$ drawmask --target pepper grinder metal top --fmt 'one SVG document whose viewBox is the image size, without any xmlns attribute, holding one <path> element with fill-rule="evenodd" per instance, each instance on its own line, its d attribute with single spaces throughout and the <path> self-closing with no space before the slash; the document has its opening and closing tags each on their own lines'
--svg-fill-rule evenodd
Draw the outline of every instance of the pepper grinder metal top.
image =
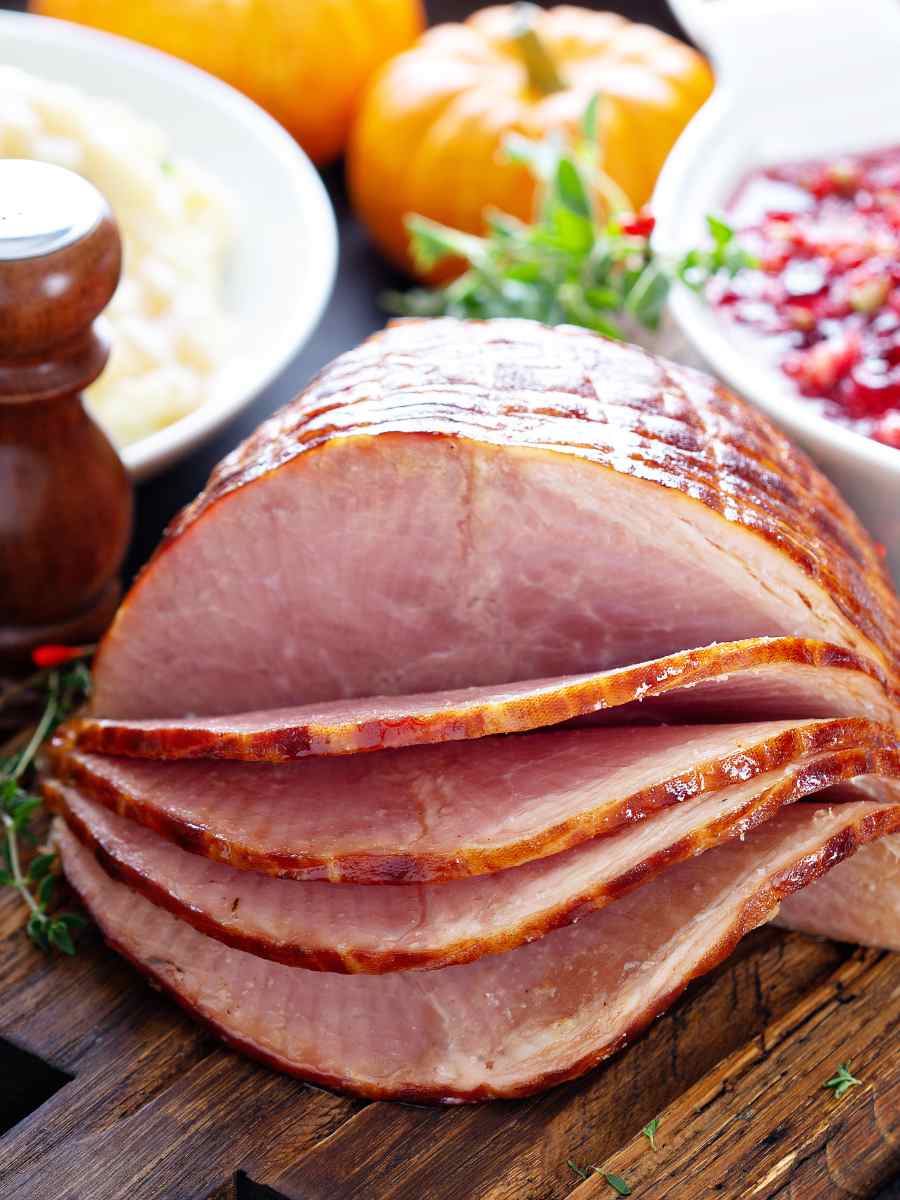
<svg viewBox="0 0 900 1200">
<path fill-rule="evenodd" d="M 81 391 L 103 371 L 109 349 L 98 318 L 115 291 L 121 270 L 121 244 L 113 215 L 101 194 L 84 179 L 58 166 L 25 160 L 0 160 L 0 666 L 27 665 L 32 648 L 44 642 L 79 643 L 95 639 L 111 620 L 121 591 L 117 576 L 130 536 L 133 494 L 124 468 L 112 444 L 84 409 Z"/>
</svg>

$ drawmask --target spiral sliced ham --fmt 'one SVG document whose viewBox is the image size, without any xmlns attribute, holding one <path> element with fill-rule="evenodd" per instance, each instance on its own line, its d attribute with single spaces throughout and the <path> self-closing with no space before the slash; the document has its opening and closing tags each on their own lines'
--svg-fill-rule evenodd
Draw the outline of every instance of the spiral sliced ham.
<svg viewBox="0 0 900 1200">
<path fill-rule="evenodd" d="M 852 513 L 825 479 L 763 417 L 701 375 L 579 329 L 549 329 L 524 321 L 460 322 L 449 319 L 396 324 L 339 359 L 215 470 L 205 491 L 175 522 L 121 608 L 96 662 L 94 714 L 112 719 L 222 715 L 357 697 L 409 695 L 606 670 L 721 641 L 771 636 L 798 636 L 830 642 L 870 660 L 896 684 L 900 613 L 882 562 Z"/>
<path fill-rule="evenodd" d="M 797 761 L 728 787 L 706 791 L 624 826 L 621 830 L 509 870 L 441 884 L 367 886 L 346 884 L 339 887 L 267 877 L 202 859 L 84 798 L 74 789 L 48 782 L 46 796 L 113 875 L 224 943 L 277 961 L 319 970 L 372 973 L 447 966 L 510 950 L 602 907 L 686 858 L 703 853 L 730 837 L 742 837 L 791 802 L 838 782 L 873 773 L 900 775 L 900 754 L 882 746 L 804 755 Z M 900 783 L 881 788 L 900 805 Z"/>
<path fill-rule="evenodd" d="M 860 715 L 887 722 L 897 719 L 895 698 L 879 673 L 864 659 L 828 644 L 793 637 L 718 644 L 600 673 L 412 696 L 339 701 L 220 717 L 169 719 L 119 720 L 86 717 L 69 727 L 80 748 L 100 753 L 162 759 L 211 758 L 280 762 L 312 755 L 334 755 L 532 730 L 570 720 L 605 719 L 619 723 L 672 720 L 697 722 L 760 719 L 773 716 L 810 717 Z"/>
<path fill-rule="evenodd" d="M 215 470 L 205 491 L 174 522 L 122 606 L 97 656 L 92 710 L 60 732 L 47 763 L 64 868 L 113 945 L 235 1045 L 301 1077 L 370 1095 L 451 1101 L 522 1095 L 579 1073 L 621 1045 L 789 896 L 780 919 L 797 927 L 890 945 L 899 940 L 893 850 L 873 846 L 801 897 L 796 893 L 861 846 L 900 830 L 900 608 L 877 550 L 827 480 L 760 415 L 704 376 L 586 332 L 519 321 L 465 322 L 401 322 L 339 359 Z"/>
<path fill-rule="evenodd" d="M 165 763 L 67 752 L 58 755 L 57 772 L 91 797 L 196 852 L 237 867 L 295 879 L 374 883 L 444 880 L 496 871 L 556 853 L 689 797 L 716 790 L 816 754 L 844 751 L 855 757 L 858 775 L 877 768 L 878 758 L 897 752 L 894 730 L 856 717 L 834 720 L 707 726 L 613 727 L 542 732 L 281 764 L 196 761 Z"/>
<path fill-rule="evenodd" d="M 806 803 L 794 805 L 741 841 L 733 841 L 668 870 L 651 883 L 575 924 L 505 954 L 429 972 L 404 972 L 380 976 L 334 974 L 281 965 L 220 944 L 111 879 L 63 825 L 56 830 L 66 872 L 109 942 L 171 995 L 239 1049 L 302 1078 L 372 1096 L 451 1102 L 525 1095 L 584 1071 L 625 1043 L 677 997 L 689 981 L 721 961 L 745 933 L 771 916 L 781 898 L 800 888 L 869 840 L 900 827 L 900 808 L 896 804 L 847 800 L 828 809 Z"/>
</svg>

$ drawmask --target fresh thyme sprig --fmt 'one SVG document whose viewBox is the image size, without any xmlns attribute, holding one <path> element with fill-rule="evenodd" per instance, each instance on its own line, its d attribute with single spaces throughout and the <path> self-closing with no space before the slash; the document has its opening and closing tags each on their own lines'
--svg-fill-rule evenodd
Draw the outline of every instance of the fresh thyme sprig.
<svg viewBox="0 0 900 1200">
<path fill-rule="evenodd" d="M 611 1172 L 606 1172 L 594 1165 L 583 1167 L 578 1166 L 571 1158 L 566 1163 L 572 1171 L 578 1175 L 580 1179 L 586 1180 L 593 1174 L 600 1175 L 619 1196 L 629 1196 L 633 1193 L 631 1186 L 623 1177 Z"/>
<path fill-rule="evenodd" d="M 85 660 L 92 648 L 71 650 L 66 657 L 73 661 L 65 669 L 55 666 L 42 669 L 23 684 L 22 689 L 43 688 L 45 697 L 42 712 L 24 748 L 0 760 L 0 815 L 3 824 L 2 865 L 0 869 L 0 886 L 13 886 L 30 912 L 26 928 L 29 937 L 43 950 L 55 949 L 70 955 L 76 953 L 71 931 L 85 923 L 85 919 L 77 913 L 50 911 L 57 881 L 55 852 L 39 852 L 25 865 L 22 849 L 24 844 L 34 839 L 30 824 L 41 805 L 41 798 L 26 788 L 36 755 L 49 736 L 90 692 L 90 674 Z M 21 694 L 19 687 L 5 697 Z M 62 655 L 56 654 L 57 661 L 65 661 Z"/>
<path fill-rule="evenodd" d="M 862 1081 L 851 1074 L 849 1068 L 849 1062 L 842 1062 L 839 1066 L 834 1076 L 822 1085 L 825 1089 L 832 1089 L 835 1099 L 841 1099 L 852 1087 L 861 1085 Z"/>
<path fill-rule="evenodd" d="M 469 268 L 446 286 L 386 294 L 384 302 L 391 312 L 406 316 L 525 317 L 548 324 L 573 323 L 619 339 L 627 334 L 627 323 L 657 330 L 672 282 L 677 279 L 698 291 L 720 270 L 732 275 L 754 261 L 736 241 L 733 229 L 717 216 L 706 218 L 711 241 L 709 248 L 691 250 L 675 261 L 666 260 L 650 246 L 654 220 L 648 213 L 632 214 L 627 196 L 599 167 L 597 129 L 598 98 L 594 97 L 583 118 L 579 136 L 570 146 L 557 134 L 537 143 L 515 134 L 506 140 L 506 156 L 526 166 L 540 183 L 538 218 L 532 225 L 497 211 L 487 213 L 488 234 L 479 238 L 412 213 L 407 219 L 413 256 L 420 269 L 427 272 L 446 259 L 463 259 Z"/>
</svg>

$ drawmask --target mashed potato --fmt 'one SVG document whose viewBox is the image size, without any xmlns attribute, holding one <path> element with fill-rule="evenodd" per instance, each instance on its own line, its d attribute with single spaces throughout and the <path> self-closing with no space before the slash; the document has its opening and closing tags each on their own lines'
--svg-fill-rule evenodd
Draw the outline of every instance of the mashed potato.
<svg viewBox="0 0 900 1200">
<path fill-rule="evenodd" d="M 171 155 L 165 132 L 120 104 L 0 65 L 0 157 L 33 158 L 70 168 L 93 182 L 107 198 L 119 222 L 124 244 L 123 278 L 106 314 L 114 336 L 110 361 L 103 375 L 86 393 L 92 411 L 118 446 L 125 446 L 179 419 L 210 398 L 233 331 L 221 301 L 225 257 L 233 241 L 235 228 L 233 199 L 219 180 L 191 162 Z"/>
</svg>

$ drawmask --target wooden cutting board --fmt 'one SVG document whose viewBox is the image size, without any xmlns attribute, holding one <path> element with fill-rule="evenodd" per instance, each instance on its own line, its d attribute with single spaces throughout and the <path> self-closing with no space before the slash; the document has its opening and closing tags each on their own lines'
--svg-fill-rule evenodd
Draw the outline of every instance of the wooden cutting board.
<svg viewBox="0 0 900 1200">
<path fill-rule="evenodd" d="M 594 1164 L 624 1178 L 642 1200 L 752 1197 L 756 1200 L 900 1196 L 890 1183 L 900 1172 L 900 957 L 764 929 L 747 938 L 731 961 L 692 986 L 677 1005 L 630 1047 L 584 1078 L 531 1100 L 443 1110 L 345 1099 L 275 1074 L 224 1048 L 146 984 L 88 929 L 76 959 L 47 958 L 27 941 L 15 896 L 7 891 L 0 898 L 0 1192 L 4 1200 L 350 1200 L 582 1200 L 617 1195 L 603 1176 L 582 1171 Z M 845 1059 L 863 1082 L 837 1101 L 822 1085 Z M 655 1153 L 639 1131 L 655 1116 L 660 1117 Z"/>
</svg>

